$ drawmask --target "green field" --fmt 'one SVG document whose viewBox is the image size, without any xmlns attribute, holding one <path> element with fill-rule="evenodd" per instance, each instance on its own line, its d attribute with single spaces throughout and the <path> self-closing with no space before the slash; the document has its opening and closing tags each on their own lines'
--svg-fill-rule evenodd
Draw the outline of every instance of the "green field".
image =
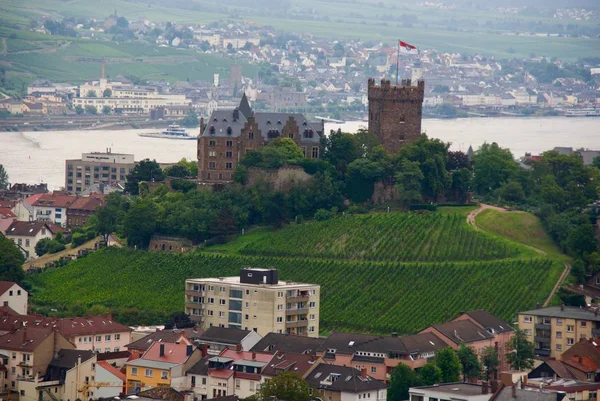
<svg viewBox="0 0 600 401">
<path fill-rule="evenodd" d="M 410 333 L 450 318 L 461 311 L 482 308 L 510 321 L 519 310 L 530 308 L 545 300 L 561 273 L 564 264 L 558 259 L 541 255 L 518 244 L 519 238 L 500 238 L 497 233 L 489 234 L 474 231 L 466 222 L 465 214 L 439 213 L 427 214 L 399 213 L 346 216 L 323 222 L 309 222 L 274 231 L 267 228 L 258 228 L 224 245 L 215 245 L 189 254 L 179 255 L 120 249 L 111 249 L 95 253 L 61 268 L 52 269 L 32 277 L 32 300 L 36 309 L 80 310 L 84 313 L 96 306 L 108 307 L 125 323 L 160 323 L 171 313 L 184 310 L 184 279 L 192 277 L 212 277 L 236 275 L 242 266 L 277 267 L 281 279 L 321 284 L 321 327 L 322 331 L 341 330 L 381 333 Z M 387 238 L 387 246 L 372 246 L 379 238 Z M 138 310 L 132 319 L 131 310 Z"/>
</svg>

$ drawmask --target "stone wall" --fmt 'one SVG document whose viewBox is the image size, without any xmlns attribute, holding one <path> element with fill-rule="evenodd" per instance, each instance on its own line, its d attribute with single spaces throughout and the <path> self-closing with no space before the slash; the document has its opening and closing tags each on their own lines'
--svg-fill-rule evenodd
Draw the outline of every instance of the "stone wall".
<svg viewBox="0 0 600 401">
<path fill-rule="evenodd" d="M 184 238 L 154 235 L 151 240 L 149 246 L 148 251 L 160 251 L 176 253 L 185 253 L 190 251 L 193 249 L 192 242 Z"/>
<path fill-rule="evenodd" d="M 255 167 L 250 167 L 248 170 L 248 180 L 247 185 L 252 185 L 259 181 L 266 181 L 272 184 L 274 188 L 279 190 L 281 189 L 285 190 L 286 187 L 295 182 L 307 182 L 312 176 L 305 172 L 302 167 L 296 166 L 284 166 L 278 169 L 266 169 Z"/>
</svg>

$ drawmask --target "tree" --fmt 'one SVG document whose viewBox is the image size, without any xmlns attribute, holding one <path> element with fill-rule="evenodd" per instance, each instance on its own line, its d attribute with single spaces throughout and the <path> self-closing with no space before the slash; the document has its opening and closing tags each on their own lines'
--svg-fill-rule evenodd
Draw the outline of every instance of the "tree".
<svg viewBox="0 0 600 401">
<path fill-rule="evenodd" d="M 534 347 L 533 344 L 529 342 L 523 330 L 517 329 L 508 344 L 508 351 L 506 355 L 508 363 L 516 370 L 520 371 L 533 368 Z"/>
<path fill-rule="evenodd" d="M 0 233 L 0 280 L 11 281 L 21 284 L 25 278 L 25 273 L 22 266 L 25 261 L 25 258 L 15 243 Z"/>
<path fill-rule="evenodd" d="M 437 366 L 441 369 L 442 373 L 442 382 L 445 383 L 458 382 L 460 378 L 461 368 L 461 364 L 457 354 L 455 350 L 450 347 L 445 347 L 437 352 L 435 358 L 435 362 Z"/>
<path fill-rule="evenodd" d="M 409 399 L 409 388 L 411 387 L 420 385 L 420 379 L 413 369 L 403 363 L 399 363 L 392 371 L 390 377 L 389 386 L 387 394 L 387 401 L 400 401 Z"/>
<path fill-rule="evenodd" d="M 462 367 L 463 377 L 463 381 L 466 381 L 470 378 L 478 378 L 481 373 L 482 367 L 477 355 L 473 349 L 463 343 L 460 346 L 457 353 L 459 359 Z"/>
<path fill-rule="evenodd" d="M 199 126 L 199 120 L 196 111 L 192 108 L 190 108 L 187 113 L 185 117 L 181 120 L 180 121 L 180 125 L 184 127 L 194 128 Z"/>
<path fill-rule="evenodd" d="M 166 177 L 175 177 L 184 178 L 190 176 L 190 173 L 187 167 L 179 164 L 176 164 L 167 168 L 166 168 L 164 172 Z"/>
<path fill-rule="evenodd" d="M 525 193 L 523 188 L 521 184 L 517 181 L 512 179 L 505 183 L 497 190 L 497 194 L 499 198 L 509 202 L 519 203 L 525 201 Z"/>
<path fill-rule="evenodd" d="M 3 165 L 0 164 L 0 190 L 7 189 L 10 187 L 9 178 L 8 174 L 5 169 Z"/>
<path fill-rule="evenodd" d="M 155 231 L 157 224 L 158 210 L 156 205 L 152 200 L 144 198 L 137 198 L 131 205 L 124 218 L 124 232 L 127 238 L 127 243 L 129 247 L 147 248 L 151 238 Z"/>
<path fill-rule="evenodd" d="M 593 166 L 599 169 L 600 169 L 600 156 L 597 156 L 593 159 L 592 164 Z"/>
<path fill-rule="evenodd" d="M 490 346 L 484 348 L 482 355 L 482 361 L 484 369 L 485 369 L 486 379 L 496 378 L 498 370 L 498 367 L 500 363 L 497 348 Z"/>
<path fill-rule="evenodd" d="M 474 172 L 473 185 L 476 192 L 483 195 L 489 194 L 499 188 L 517 174 L 519 166 L 514 159 L 510 150 L 499 147 L 497 143 L 488 144 L 484 143 L 475 153 L 473 159 L 473 168 Z"/>
<path fill-rule="evenodd" d="M 108 98 L 112 97 L 112 90 L 110 88 L 106 88 L 103 92 L 103 96 L 104 98 Z"/>
<path fill-rule="evenodd" d="M 396 182 L 395 187 L 399 193 L 399 197 L 406 207 L 413 203 L 420 202 L 422 198 L 421 189 L 421 181 L 424 177 L 420 167 L 419 162 L 412 162 L 407 160 L 403 160 L 400 167 L 400 171 L 396 172 L 395 177 Z"/>
<path fill-rule="evenodd" d="M 98 112 L 96 107 L 92 105 L 85 105 L 84 109 L 86 113 L 94 115 L 96 115 Z"/>
<path fill-rule="evenodd" d="M 437 384 L 441 383 L 442 379 L 442 371 L 435 363 L 429 362 L 422 367 L 418 370 L 418 374 L 420 378 L 420 384 L 426 386 Z"/>
<path fill-rule="evenodd" d="M 84 109 L 84 108 L 78 105 L 76 106 L 75 107 L 75 111 L 77 115 L 79 115 L 83 114 L 85 110 Z"/>
<path fill-rule="evenodd" d="M 177 329 L 190 328 L 195 327 L 195 324 L 186 313 L 182 312 L 176 312 L 170 315 L 165 325 L 165 329 L 170 330 L 177 328 Z"/>
<path fill-rule="evenodd" d="M 268 401 L 272 399 L 290 401 L 307 401 L 311 400 L 311 390 L 309 385 L 303 378 L 293 371 L 286 371 L 279 374 L 273 378 L 264 382 L 254 397 L 258 401 Z"/>
<path fill-rule="evenodd" d="M 102 113 L 105 115 L 107 115 L 111 113 L 111 107 L 107 105 L 104 105 L 102 109 Z"/>
<path fill-rule="evenodd" d="M 35 249 L 37 256 L 41 256 L 47 253 L 52 254 L 62 251 L 66 248 L 64 244 L 54 239 L 47 238 L 43 238 L 36 244 Z"/>
<path fill-rule="evenodd" d="M 127 181 L 125 185 L 125 191 L 130 194 L 135 195 L 139 194 L 139 186 L 140 182 L 145 181 L 151 182 L 164 180 L 164 174 L 158 163 L 154 160 L 144 159 L 137 164 L 131 172 L 127 176 Z"/>
<path fill-rule="evenodd" d="M 95 90 L 88 90 L 86 94 L 86 97 L 91 98 L 96 98 L 97 96 L 97 94 Z"/>
</svg>

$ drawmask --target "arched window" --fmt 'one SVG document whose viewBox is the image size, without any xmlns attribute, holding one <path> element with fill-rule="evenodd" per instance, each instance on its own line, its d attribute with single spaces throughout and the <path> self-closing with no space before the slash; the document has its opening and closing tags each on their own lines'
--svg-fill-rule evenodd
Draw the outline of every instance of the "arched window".
<svg viewBox="0 0 600 401">
<path fill-rule="evenodd" d="M 248 136 L 250 140 L 254 139 L 254 134 L 251 130 L 251 132 L 249 132 Z"/>
</svg>

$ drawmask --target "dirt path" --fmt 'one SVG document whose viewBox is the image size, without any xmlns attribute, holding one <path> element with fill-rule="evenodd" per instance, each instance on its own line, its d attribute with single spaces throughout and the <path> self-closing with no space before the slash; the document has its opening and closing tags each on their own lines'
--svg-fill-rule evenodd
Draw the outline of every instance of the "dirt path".
<svg viewBox="0 0 600 401">
<path fill-rule="evenodd" d="M 543 307 L 547 307 L 549 303 L 555 294 L 557 290 L 561 287 L 568 275 L 570 271 L 571 267 L 571 265 L 567 263 L 565 263 L 565 268 L 562 273 L 557 282 L 553 288 L 551 292 L 545 301 L 543 305 Z"/>
</svg>

